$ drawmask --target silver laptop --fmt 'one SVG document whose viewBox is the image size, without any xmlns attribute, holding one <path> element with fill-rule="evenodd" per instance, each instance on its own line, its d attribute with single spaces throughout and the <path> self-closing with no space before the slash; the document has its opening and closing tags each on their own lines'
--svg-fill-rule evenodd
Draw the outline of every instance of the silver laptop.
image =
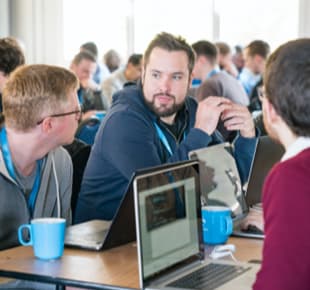
<svg viewBox="0 0 310 290">
<path fill-rule="evenodd" d="M 74 225 L 67 228 L 65 240 L 65 245 L 71 247 L 75 247 L 92 250 L 105 250 L 131 242 L 136 240 L 135 231 L 134 204 L 133 199 L 133 181 L 136 176 L 152 171 L 152 168 L 147 168 L 135 172 L 132 177 L 118 209 L 112 221 L 97 220 L 93 220 Z"/>
<path fill-rule="evenodd" d="M 201 232 L 202 227 L 201 220 L 201 211 L 199 167 L 197 161 L 189 161 L 185 164 L 177 164 L 168 170 L 156 171 L 134 179 L 134 193 L 137 239 L 140 289 L 250 289 L 260 265 L 223 262 L 215 262 L 204 259 L 204 247 Z"/>
<path fill-rule="evenodd" d="M 201 149 L 190 152 L 190 158 L 200 160 L 201 174 L 202 194 L 208 204 L 220 204 L 225 205 L 231 208 L 234 222 L 234 229 L 233 234 L 238 236 L 264 239 L 264 234 L 258 228 L 251 226 L 246 230 L 241 229 L 241 223 L 248 213 L 250 207 L 255 207 L 259 210 L 263 210 L 257 204 L 261 203 L 261 194 L 264 180 L 269 171 L 274 164 L 279 161 L 284 151 L 283 147 L 273 141 L 267 136 L 261 136 L 258 141 L 251 168 L 248 182 L 246 186 L 246 190 L 243 190 L 240 178 L 234 158 L 231 151 L 231 145 L 227 143 Z"/>
</svg>

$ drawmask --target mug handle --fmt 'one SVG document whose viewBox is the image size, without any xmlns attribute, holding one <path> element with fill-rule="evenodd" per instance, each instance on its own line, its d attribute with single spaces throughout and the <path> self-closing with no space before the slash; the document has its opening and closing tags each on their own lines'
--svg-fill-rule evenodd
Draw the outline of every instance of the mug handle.
<svg viewBox="0 0 310 290">
<path fill-rule="evenodd" d="M 25 246 L 31 246 L 33 244 L 31 230 L 31 225 L 27 224 L 22 224 L 24 225 L 19 226 L 18 231 L 18 238 L 20 243 Z M 27 229 L 29 232 L 29 240 L 28 242 L 23 239 L 23 229 Z"/>
<path fill-rule="evenodd" d="M 233 225 L 231 217 L 226 217 L 226 235 L 230 235 L 232 233 L 233 229 Z"/>
</svg>

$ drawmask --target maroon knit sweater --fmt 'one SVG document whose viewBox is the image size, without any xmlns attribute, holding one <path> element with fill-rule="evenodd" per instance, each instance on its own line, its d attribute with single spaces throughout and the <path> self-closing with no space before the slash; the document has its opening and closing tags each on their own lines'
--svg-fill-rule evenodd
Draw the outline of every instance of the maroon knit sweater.
<svg viewBox="0 0 310 290">
<path fill-rule="evenodd" d="M 310 149 L 306 149 L 294 157 L 275 165 L 266 179 L 263 191 L 263 205 L 266 237 L 264 241 L 262 267 L 257 275 L 257 279 L 253 287 L 254 290 L 293 290 L 300 289 L 305 290 L 310 289 Z"/>
</svg>

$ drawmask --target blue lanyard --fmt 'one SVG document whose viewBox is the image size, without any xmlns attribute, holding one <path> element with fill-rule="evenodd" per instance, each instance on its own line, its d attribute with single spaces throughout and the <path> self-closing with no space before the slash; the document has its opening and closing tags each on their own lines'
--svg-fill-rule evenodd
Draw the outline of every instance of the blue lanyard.
<svg viewBox="0 0 310 290">
<path fill-rule="evenodd" d="M 161 129 L 157 124 L 158 123 L 154 122 L 155 127 L 157 132 L 157 134 L 160 140 L 168 152 L 169 152 L 170 156 L 174 155 L 173 154 L 170 146 L 166 137 Z"/>
<path fill-rule="evenodd" d="M 16 177 L 14 167 L 11 156 L 8 144 L 6 131 L 4 127 L 0 132 L 0 139 L 2 146 L 3 155 L 5 163 L 6 166 L 11 177 L 16 181 Z M 28 205 L 30 212 L 31 216 L 32 216 L 36 200 L 37 195 L 39 190 L 41 176 L 40 176 L 42 160 L 38 160 L 37 162 L 36 175 L 33 187 L 28 200 Z"/>
<path fill-rule="evenodd" d="M 169 152 L 170 156 L 174 155 L 173 154 L 172 150 L 165 135 L 162 130 L 155 121 L 154 123 L 156 130 L 158 136 L 160 140 L 168 152 Z M 183 140 L 184 140 L 186 136 L 185 131 L 183 135 Z"/>
</svg>

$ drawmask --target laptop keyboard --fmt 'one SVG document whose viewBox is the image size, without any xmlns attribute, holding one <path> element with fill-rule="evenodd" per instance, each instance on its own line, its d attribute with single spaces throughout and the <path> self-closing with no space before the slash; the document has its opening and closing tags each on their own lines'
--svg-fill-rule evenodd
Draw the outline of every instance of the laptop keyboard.
<svg viewBox="0 0 310 290">
<path fill-rule="evenodd" d="M 263 235 L 264 233 L 263 231 L 254 225 L 250 225 L 246 228 L 248 229 L 242 229 L 243 232 L 253 234 L 259 235 Z"/>
<path fill-rule="evenodd" d="M 245 267 L 234 265 L 228 265 L 222 264 L 210 263 L 204 267 L 183 277 L 180 279 L 168 285 L 168 286 L 180 288 L 185 288 L 201 290 L 212 290 L 240 275 L 246 271 L 250 269 L 250 267 Z"/>
</svg>

